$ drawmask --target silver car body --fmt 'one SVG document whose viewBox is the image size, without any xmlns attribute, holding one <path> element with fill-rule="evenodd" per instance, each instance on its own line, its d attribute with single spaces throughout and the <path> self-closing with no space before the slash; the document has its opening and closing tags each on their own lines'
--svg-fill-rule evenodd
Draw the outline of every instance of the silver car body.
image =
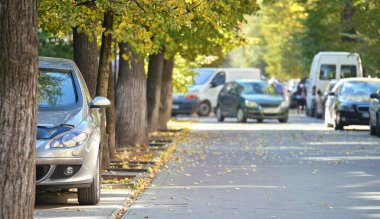
<svg viewBox="0 0 380 219">
<path fill-rule="evenodd" d="M 72 60 L 40 57 L 39 68 L 42 69 L 62 70 L 70 72 L 74 80 L 74 84 L 77 94 L 77 103 L 68 107 L 47 108 L 41 107 L 38 108 L 38 127 L 48 130 L 63 126 L 65 130 L 73 131 L 78 130 L 85 131 L 89 137 L 83 144 L 77 146 L 66 148 L 50 148 L 49 146 L 56 138 L 65 133 L 64 132 L 51 139 L 37 139 L 36 165 L 37 167 L 37 186 L 43 186 L 63 188 L 72 188 L 89 187 L 92 183 L 97 170 L 100 136 L 100 116 L 99 109 L 91 108 L 89 106 L 92 100 L 85 83 L 76 64 Z M 68 176 L 62 172 L 69 166 L 73 167 L 73 174 Z"/>
</svg>

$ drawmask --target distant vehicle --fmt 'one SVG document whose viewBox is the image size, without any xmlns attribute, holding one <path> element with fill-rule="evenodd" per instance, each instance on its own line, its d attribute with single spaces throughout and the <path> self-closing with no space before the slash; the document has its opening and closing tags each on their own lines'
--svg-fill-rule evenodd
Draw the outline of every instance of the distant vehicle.
<svg viewBox="0 0 380 219">
<path fill-rule="evenodd" d="M 254 68 L 199 68 L 193 70 L 199 74 L 194 77 L 194 85 L 189 86 L 189 90 L 188 95 L 194 95 L 198 97 L 200 101 L 200 104 L 198 110 L 198 116 L 207 116 L 215 109 L 217 102 L 217 98 L 220 91 L 225 83 L 231 81 L 241 79 L 261 79 L 261 73 L 260 69 Z"/>
<path fill-rule="evenodd" d="M 370 95 L 371 100 L 370 103 L 369 109 L 370 121 L 369 123 L 370 127 L 370 134 L 373 135 L 380 137 L 380 89 L 378 89 L 378 90 Z"/>
<path fill-rule="evenodd" d="M 200 102 L 199 98 L 195 95 L 181 94 L 173 94 L 172 107 L 172 115 L 174 116 L 178 114 L 192 114 L 198 112 L 198 110 Z"/>
<path fill-rule="evenodd" d="M 325 117 L 325 124 L 329 127 L 333 127 L 337 130 L 343 130 L 344 126 L 353 125 L 369 125 L 369 110 L 370 94 L 375 93 L 379 89 L 380 85 L 380 79 L 362 78 L 346 78 L 348 79 L 343 79 L 338 82 L 330 93 L 326 102 Z"/>
<path fill-rule="evenodd" d="M 96 97 L 92 99 L 85 83 L 76 64 L 72 60 L 40 57 L 39 61 L 38 98 L 38 114 L 36 152 L 36 182 L 37 188 L 52 189 L 64 189 L 77 188 L 78 198 L 79 204 L 88 205 L 94 205 L 98 203 L 100 199 L 100 176 L 101 172 L 99 150 L 100 136 L 100 126 L 101 122 L 98 108 L 108 107 L 112 104 L 106 97 Z"/>
<path fill-rule="evenodd" d="M 245 122 L 249 119 L 257 119 L 258 122 L 263 122 L 264 119 L 276 119 L 285 124 L 288 120 L 289 104 L 282 95 L 266 82 L 261 80 L 247 80 L 238 80 L 226 83 L 218 96 L 218 99 L 216 111 L 216 116 L 218 121 L 223 122 L 225 117 L 236 117 L 239 122 Z"/>
<path fill-rule="evenodd" d="M 309 78 L 309 86 L 307 90 L 306 105 L 306 115 L 314 117 L 316 112 L 317 103 L 316 101 L 318 93 L 321 93 L 323 88 L 328 84 L 330 80 L 337 80 L 345 78 L 359 77 L 363 77 L 363 73 L 361 61 L 360 57 L 357 53 L 341 52 L 320 52 L 314 56 L 311 66 Z"/>
</svg>

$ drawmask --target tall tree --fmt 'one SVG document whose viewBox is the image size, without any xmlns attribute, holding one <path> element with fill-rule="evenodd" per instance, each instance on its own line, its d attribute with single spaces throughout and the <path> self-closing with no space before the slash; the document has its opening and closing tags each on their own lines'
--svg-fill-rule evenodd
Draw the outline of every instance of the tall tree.
<svg viewBox="0 0 380 219">
<path fill-rule="evenodd" d="M 163 70 L 164 62 L 164 51 L 160 50 L 157 54 L 153 54 L 149 55 L 148 73 L 147 84 L 147 96 L 148 118 L 148 132 L 154 132 L 158 130 L 159 114 L 160 101 L 161 91 L 161 86 Z"/>
<path fill-rule="evenodd" d="M 164 60 L 161 87 L 160 103 L 159 108 L 159 117 L 158 128 L 162 130 L 164 130 L 168 129 L 167 124 L 171 116 L 172 102 L 172 92 L 173 90 L 172 79 L 174 63 L 174 57 L 172 57 L 172 58 Z"/>
<path fill-rule="evenodd" d="M 81 72 L 83 76 L 88 88 L 91 95 L 94 98 L 96 94 L 97 81 L 98 75 L 98 60 L 97 43 L 96 38 L 94 33 L 91 33 L 91 38 L 87 34 L 83 32 L 79 32 L 78 28 L 74 27 L 73 30 L 73 48 L 74 60 Z"/>
<path fill-rule="evenodd" d="M 104 17 L 103 24 L 104 30 L 102 34 L 102 41 L 99 60 L 99 64 L 98 73 L 96 95 L 101 96 L 107 97 L 109 80 L 111 68 L 110 69 L 111 61 L 112 34 L 114 14 L 111 10 L 104 13 Z M 109 165 L 109 157 L 108 138 L 106 128 L 106 110 L 101 108 L 101 125 L 100 129 L 101 131 L 100 152 L 100 156 L 102 160 L 102 167 L 106 169 Z"/>
<path fill-rule="evenodd" d="M 35 161 L 37 106 L 38 47 L 37 30 L 36 1 L 8 0 L 0 0 L 0 67 L 0 177 L 0 218 L 33 218 L 35 179 Z"/>
<path fill-rule="evenodd" d="M 116 143 L 117 147 L 140 146 L 144 146 L 148 145 L 147 126 L 146 118 L 147 119 L 146 83 L 146 79 L 144 67 L 144 60 L 142 56 L 136 53 L 128 43 L 120 43 L 119 72 L 116 93 Z"/>
</svg>

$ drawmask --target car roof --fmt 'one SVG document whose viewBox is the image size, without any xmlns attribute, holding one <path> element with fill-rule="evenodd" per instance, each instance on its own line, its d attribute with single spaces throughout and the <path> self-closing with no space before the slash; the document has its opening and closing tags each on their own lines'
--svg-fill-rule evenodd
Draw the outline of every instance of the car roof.
<svg viewBox="0 0 380 219">
<path fill-rule="evenodd" d="M 39 67 L 42 68 L 49 68 L 58 69 L 73 70 L 75 65 L 74 61 L 73 61 L 69 59 L 58 58 L 48 57 L 39 57 Z"/>
<path fill-rule="evenodd" d="M 266 83 L 266 81 L 257 79 L 240 79 L 238 80 L 233 81 L 231 82 L 242 83 Z"/>
</svg>

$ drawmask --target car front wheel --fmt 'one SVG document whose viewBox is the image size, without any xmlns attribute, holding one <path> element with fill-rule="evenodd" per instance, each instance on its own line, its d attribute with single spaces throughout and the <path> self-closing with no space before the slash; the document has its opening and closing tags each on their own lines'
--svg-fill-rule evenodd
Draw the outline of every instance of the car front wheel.
<svg viewBox="0 0 380 219">
<path fill-rule="evenodd" d="M 380 121 L 379 117 L 377 117 L 376 122 L 375 131 L 376 129 L 376 136 L 379 137 L 380 137 Z"/>
<path fill-rule="evenodd" d="M 344 126 L 340 118 L 338 117 L 340 116 L 335 116 L 334 121 L 334 129 L 337 130 L 343 130 L 344 128 Z"/>
<path fill-rule="evenodd" d="M 284 118 L 279 119 L 279 122 L 282 123 L 287 123 L 288 121 L 288 117 Z"/>
<path fill-rule="evenodd" d="M 216 113 L 216 115 L 217 121 L 222 122 L 224 121 L 224 116 L 222 114 L 221 110 L 219 106 L 217 106 Z"/>
<path fill-rule="evenodd" d="M 93 181 L 90 187 L 86 188 L 78 188 L 78 201 L 80 205 L 95 205 L 99 203 L 100 199 L 100 166 L 99 159 L 98 159 L 96 167 L 96 171 L 94 177 L 93 176 Z"/>
<path fill-rule="evenodd" d="M 237 114 L 237 118 L 238 122 L 243 123 L 244 123 L 248 120 L 247 119 L 244 115 L 244 113 L 242 109 L 240 108 L 239 107 Z"/>
</svg>

